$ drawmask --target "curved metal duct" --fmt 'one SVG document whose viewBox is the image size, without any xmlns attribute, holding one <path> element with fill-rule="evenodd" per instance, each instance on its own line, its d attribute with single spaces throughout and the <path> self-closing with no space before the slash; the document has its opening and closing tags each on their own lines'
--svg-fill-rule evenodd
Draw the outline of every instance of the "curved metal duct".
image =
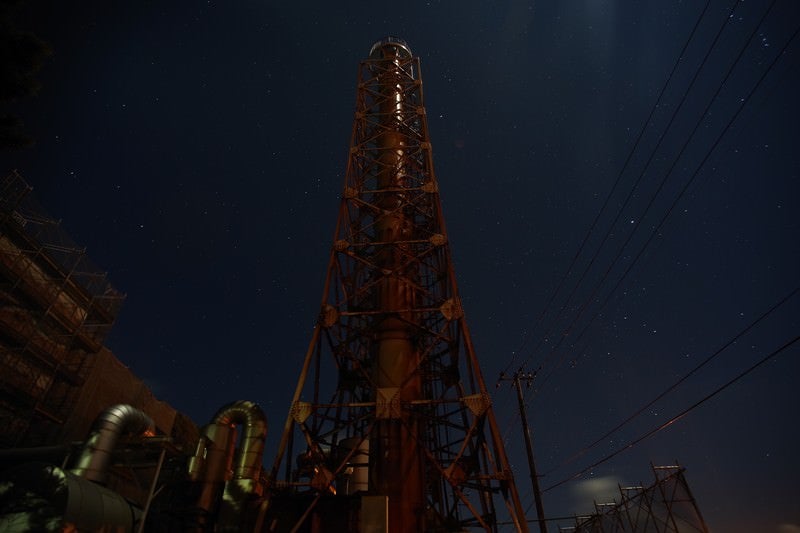
<svg viewBox="0 0 800 533">
<path fill-rule="evenodd" d="M 215 417 L 214 423 L 232 426 L 239 424 L 243 426 L 243 434 L 240 445 L 237 451 L 233 479 L 250 479 L 257 480 L 260 474 L 264 444 L 267 433 L 267 422 L 264 413 L 256 403 L 248 401 L 237 401 L 221 409 Z"/>
<path fill-rule="evenodd" d="M 50 464 L 35 462 L 22 465 L 4 472 L 2 476 L 2 496 L 0 500 L 0 531 L 35 531 L 40 532 L 85 531 L 104 531 L 122 533 L 132 532 L 141 518 L 142 511 L 118 494 L 100 485 Z"/>
<path fill-rule="evenodd" d="M 151 418 L 141 411 L 127 404 L 119 404 L 108 408 L 99 415 L 95 420 L 90 433 L 79 456 L 73 463 L 70 470 L 73 474 L 104 485 L 108 477 L 108 466 L 110 462 L 112 453 L 121 435 L 132 435 L 151 436 L 155 434 L 155 427 Z"/>
<path fill-rule="evenodd" d="M 189 461 L 189 479 L 204 482 L 197 505 L 210 515 L 215 513 L 218 504 L 220 488 L 225 484 L 216 528 L 221 531 L 227 528 L 237 530 L 244 506 L 250 497 L 261 495 L 262 489 L 259 480 L 262 464 L 262 457 L 267 431 L 266 416 L 256 403 L 248 401 L 236 401 L 221 408 L 208 425 L 204 427 L 195 454 Z M 237 434 L 236 425 L 242 425 L 242 436 L 239 442 L 239 447 L 235 448 Z"/>
</svg>

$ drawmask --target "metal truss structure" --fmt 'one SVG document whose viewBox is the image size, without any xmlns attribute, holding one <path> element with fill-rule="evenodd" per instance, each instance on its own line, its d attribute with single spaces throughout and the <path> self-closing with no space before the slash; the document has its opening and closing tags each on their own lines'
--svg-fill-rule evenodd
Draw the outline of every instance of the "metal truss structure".
<svg viewBox="0 0 800 533">
<path fill-rule="evenodd" d="M 13 171 L 0 180 L 0 427 L 0 446 L 39 445 L 58 441 L 61 429 L 72 410 L 90 366 L 90 356 L 100 350 L 104 339 L 111 327 L 124 297 L 109 284 L 105 274 L 90 261 L 83 248 L 76 246 L 57 221 L 48 216 L 31 194 L 32 189 L 17 172 Z"/>
<path fill-rule="evenodd" d="M 559 532 L 568 533 L 708 533 L 708 529 L 684 476 L 685 468 L 677 465 L 670 466 L 652 466 L 655 483 L 647 488 L 641 486 L 619 487 L 621 498 L 619 502 L 595 503 L 596 513 L 589 516 L 576 517 L 574 526 L 560 527 Z"/>
<path fill-rule="evenodd" d="M 498 530 L 498 516 L 513 523 L 517 530 L 527 531 L 527 524 L 459 298 L 433 165 L 424 104 L 419 60 L 400 39 L 389 38 L 374 45 L 367 60 L 360 63 L 355 117 L 343 194 L 323 292 L 321 312 L 309 345 L 270 478 L 271 490 L 305 496 L 308 503 L 294 527 L 310 521 L 319 500 L 363 495 L 359 519 L 362 528 L 374 513 L 367 509 L 367 496 L 387 511 L 382 519 L 394 531 L 462 531 L 466 529 Z"/>
</svg>

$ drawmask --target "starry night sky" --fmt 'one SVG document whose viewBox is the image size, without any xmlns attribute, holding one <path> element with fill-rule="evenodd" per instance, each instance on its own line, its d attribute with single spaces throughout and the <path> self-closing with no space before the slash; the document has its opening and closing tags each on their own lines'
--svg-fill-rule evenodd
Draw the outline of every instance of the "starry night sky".
<svg viewBox="0 0 800 533">
<path fill-rule="evenodd" d="M 270 463 L 318 310 L 347 156 L 359 62 L 378 38 L 400 35 L 420 58 L 436 168 L 463 304 L 527 506 L 532 500 L 513 389 L 494 386 L 500 371 L 540 370 L 526 395 L 542 486 L 547 488 L 612 453 L 696 403 L 798 335 L 800 295 L 795 295 L 665 397 L 569 465 L 564 462 L 680 379 L 800 285 L 800 134 L 800 39 L 789 41 L 800 23 L 800 6 L 792 0 L 712 0 L 624 172 L 624 164 L 706 2 L 702 1 L 617 2 L 604 0 L 488 3 L 468 2 L 105 2 L 27 2 L 15 17 L 17 27 L 30 30 L 51 45 L 53 53 L 39 74 L 41 93 L 12 106 L 37 142 L 31 149 L 1 153 L 4 172 L 16 167 L 33 186 L 39 200 L 128 297 L 107 343 L 120 359 L 151 386 L 156 395 L 203 424 L 231 399 L 251 399 L 263 405 L 273 429 L 267 440 Z M 651 483 L 649 464 L 685 464 L 691 489 L 714 532 L 800 532 L 798 394 L 800 342 L 778 354 L 662 431 L 543 496 L 548 517 L 588 512 L 621 484 Z M 612 196 L 571 270 L 571 263 L 611 190 Z M 697 130 L 692 132 L 737 56 L 738 61 Z M 690 89 L 691 81 L 720 27 L 723 31 Z M 650 158 L 676 109 L 680 111 Z"/>
</svg>

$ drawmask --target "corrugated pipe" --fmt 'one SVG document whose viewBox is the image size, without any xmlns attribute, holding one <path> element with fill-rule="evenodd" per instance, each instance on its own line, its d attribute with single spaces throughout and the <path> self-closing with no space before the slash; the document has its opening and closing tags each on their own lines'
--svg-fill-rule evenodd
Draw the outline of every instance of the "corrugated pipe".
<svg viewBox="0 0 800 533">
<path fill-rule="evenodd" d="M 108 478 L 108 467 L 110 463 L 112 454 L 121 435 L 128 435 L 151 436 L 155 434 L 155 427 L 151 418 L 141 411 L 127 404 L 119 404 L 108 408 L 99 415 L 95 420 L 90 433 L 78 458 L 73 463 L 70 470 L 73 474 L 104 485 Z"/>
</svg>

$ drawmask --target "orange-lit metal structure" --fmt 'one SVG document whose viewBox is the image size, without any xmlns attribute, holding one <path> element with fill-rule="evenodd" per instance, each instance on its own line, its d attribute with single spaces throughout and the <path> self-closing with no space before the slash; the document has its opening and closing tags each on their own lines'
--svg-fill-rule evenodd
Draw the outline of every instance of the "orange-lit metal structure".
<svg viewBox="0 0 800 533">
<path fill-rule="evenodd" d="M 375 44 L 359 68 L 355 117 L 343 194 L 323 292 L 320 316 L 308 348 L 270 477 L 270 490 L 276 501 L 304 501 L 302 512 L 278 528 L 323 531 L 344 527 L 397 532 L 483 530 L 496 531 L 499 516 L 527 532 L 527 524 L 459 299 L 435 175 L 424 105 L 420 63 L 403 40 L 388 38 Z M 330 509 L 331 498 L 347 499 L 351 517 L 333 525 L 318 509 Z"/>
<path fill-rule="evenodd" d="M 15 171 L 0 181 L 0 423 L 0 529 L 35 531 L 268 532 L 273 533 L 498 531 L 501 525 L 527 532 L 528 526 L 461 307 L 432 162 L 419 63 L 403 40 L 388 38 L 375 44 L 359 68 L 356 109 L 346 176 L 320 310 L 271 470 L 261 468 L 268 423 L 258 404 L 238 400 L 222 407 L 200 432 L 154 399 L 149 402 L 130 374 L 116 371 L 102 343 L 123 298 L 31 198 L 31 189 Z M 649 487 L 620 487 L 620 500 L 595 505 L 596 512 L 559 531 L 708 531 L 679 466 L 652 467 L 657 482 Z M 90 383 L 94 397 L 99 378 L 113 383 L 114 404 L 99 415 L 80 448 L 64 436 L 78 402 L 86 413 L 94 406 L 79 394 L 83 382 Z M 522 373 L 513 376 L 523 416 Z M 532 480 L 537 485 L 531 443 L 527 444 Z M 536 502 L 541 530 L 546 532 L 544 513 L 540 499 Z M 127 395 L 146 408 L 121 403 Z M 2 450 L 10 445 L 38 447 Z"/>
<path fill-rule="evenodd" d="M 13 171 L 0 180 L 0 426 L 0 446 L 42 445 L 58 440 L 74 407 L 91 365 L 93 356 L 99 351 L 125 296 L 113 288 L 102 271 L 89 260 L 84 249 L 76 246 L 57 221 L 47 215 L 31 193 L 32 189 L 17 172 Z"/>
</svg>

